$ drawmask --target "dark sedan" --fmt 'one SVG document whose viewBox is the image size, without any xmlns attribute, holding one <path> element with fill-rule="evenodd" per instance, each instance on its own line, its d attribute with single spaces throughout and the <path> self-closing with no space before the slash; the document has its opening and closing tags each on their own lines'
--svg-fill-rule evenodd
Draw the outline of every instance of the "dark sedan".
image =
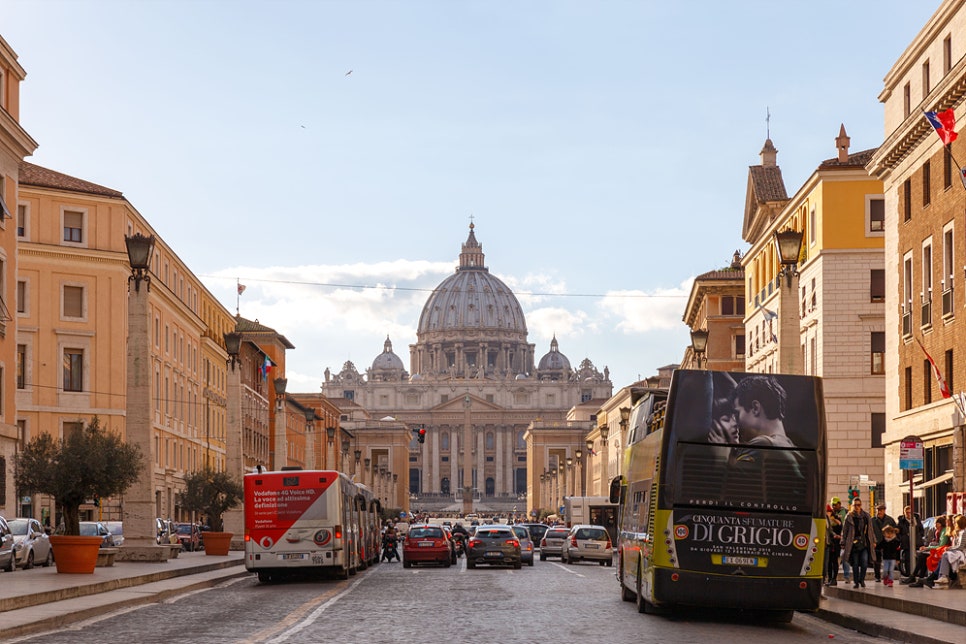
<svg viewBox="0 0 966 644">
<path fill-rule="evenodd" d="M 467 546 L 467 568 L 473 569 L 479 564 L 512 566 L 517 570 L 522 568 L 520 541 L 509 525 L 485 525 L 478 527 L 475 533 L 469 540 Z"/>
</svg>

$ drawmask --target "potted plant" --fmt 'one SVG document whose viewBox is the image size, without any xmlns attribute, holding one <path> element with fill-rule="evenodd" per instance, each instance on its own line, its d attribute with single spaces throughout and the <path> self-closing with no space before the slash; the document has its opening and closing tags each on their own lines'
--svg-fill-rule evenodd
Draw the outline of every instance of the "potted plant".
<svg viewBox="0 0 966 644">
<path fill-rule="evenodd" d="M 96 415 L 82 430 L 71 433 L 65 438 L 57 439 L 47 433 L 42 433 L 30 440 L 15 457 L 15 483 L 21 494 L 41 493 L 51 495 L 63 513 L 63 534 L 51 535 L 51 540 L 58 572 L 76 572 L 93 573 L 102 537 L 80 537 L 80 505 L 95 499 L 120 495 L 139 479 L 143 465 L 143 455 L 137 446 L 124 442 L 120 435 L 102 428 Z M 81 558 L 75 561 L 74 554 Z"/>
<path fill-rule="evenodd" d="M 179 494 L 180 505 L 187 511 L 199 513 L 206 518 L 210 529 L 203 534 L 204 548 L 207 555 L 227 555 L 229 550 L 233 533 L 224 532 L 223 516 L 225 512 L 239 505 L 243 496 L 243 486 L 227 472 L 215 470 L 207 466 L 202 470 L 188 474 L 185 478 L 185 491 Z"/>
</svg>

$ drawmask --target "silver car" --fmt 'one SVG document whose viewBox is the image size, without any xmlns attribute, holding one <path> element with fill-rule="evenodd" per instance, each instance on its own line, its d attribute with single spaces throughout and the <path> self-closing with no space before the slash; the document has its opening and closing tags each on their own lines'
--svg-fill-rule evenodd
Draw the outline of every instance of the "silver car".
<svg viewBox="0 0 966 644">
<path fill-rule="evenodd" d="M 534 566 L 534 553 L 535 545 L 532 539 L 528 528 L 521 524 L 511 526 L 513 531 L 517 536 L 520 542 L 521 561 L 529 566 Z"/>
<path fill-rule="evenodd" d="M 540 560 L 545 561 L 549 556 L 561 557 L 564 542 L 568 537 L 570 530 L 565 527 L 551 527 L 545 532 L 540 544 Z"/>
<path fill-rule="evenodd" d="M 7 522 L 14 537 L 14 546 L 17 558 L 17 565 L 24 569 L 31 569 L 36 563 L 47 567 L 54 561 L 53 552 L 48 536 L 38 520 L 31 518 L 16 518 Z"/>
<path fill-rule="evenodd" d="M 561 558 L 564 563 L 574 563 L 581 560 L 591 560 L 598 561 L 601 566 L 613 566 L 613 556 L 612 545 L 608 531 L 604 526 L 580 524 L 572 527 L 563 544 Z"/>
<path fill-rule="evenodd" d="M 3 517 L 0 517 L 0 566 L 4 571 L 13 572 L 16 568 L 17 561 L 14 540 L 14 536 L 9 526 Z"/>
</svg>

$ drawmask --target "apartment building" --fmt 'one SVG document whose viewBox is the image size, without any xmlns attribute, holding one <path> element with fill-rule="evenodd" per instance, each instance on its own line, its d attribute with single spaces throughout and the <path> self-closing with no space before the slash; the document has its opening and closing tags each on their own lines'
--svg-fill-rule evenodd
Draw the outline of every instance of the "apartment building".
<svg viewBox="0 0 966 644">
<path fill-rule="evenodd" d="M 966 144 L 962 136 L 946 147 L 923 113 L 951 109 L 961 122 L 966 119 L 966 1 L 945 0 L 887 73 L 879 99 L 884 105 L 885 140 L 869 162 L 870 173 L 882 181 L 885 198 L 885 271 L 886 387 L 885 477 L 888 501 L 894 510 L 909 502 L 911 484 L 918 512 L 925 516 L 946 512 L 946 495 L 966 487 L 966 466 L 963 459 L 965 420 L 958 400 L 966 382 L 966 309 L 966 272 L 966 210 L 966 186 L 959 175 L 966 160 Z M 923 442 L 923 470 L 900 468 L 900 441 L 915 437 Z M 933 364 L 947 387 L 957 397 L 945 397 Z"/>
</svg>

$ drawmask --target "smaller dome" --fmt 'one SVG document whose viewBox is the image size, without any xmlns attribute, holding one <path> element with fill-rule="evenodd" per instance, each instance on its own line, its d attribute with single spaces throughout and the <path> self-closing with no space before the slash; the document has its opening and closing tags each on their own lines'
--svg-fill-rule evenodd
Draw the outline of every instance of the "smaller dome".
<svg viewBox="0 0 966 644">
<path fill-rule="evenodd" d="M 521 373 L 516 375 L 514 379 L 517 380 L 524 380 L 528 379 L 528 375 L 524 373 Z"/>
<path fill-rule="evenodd" d="M 544 355 L 539 362 L 538 371 L 565 371 L 569 373 L 571 369 L 570 361 L 564 354 L 560 353 L 558 343 L 555 335 L 551 342 L 550 352 Z"/>
<path fill-rule="evenodd" d="M 373 360 L 372 367 L 372 371 L 404 371 L 404 366 L 401 359 L 392 351 L 392 345 L 388 335 L 384 345 L 384 351 Z"/>
</svg>

